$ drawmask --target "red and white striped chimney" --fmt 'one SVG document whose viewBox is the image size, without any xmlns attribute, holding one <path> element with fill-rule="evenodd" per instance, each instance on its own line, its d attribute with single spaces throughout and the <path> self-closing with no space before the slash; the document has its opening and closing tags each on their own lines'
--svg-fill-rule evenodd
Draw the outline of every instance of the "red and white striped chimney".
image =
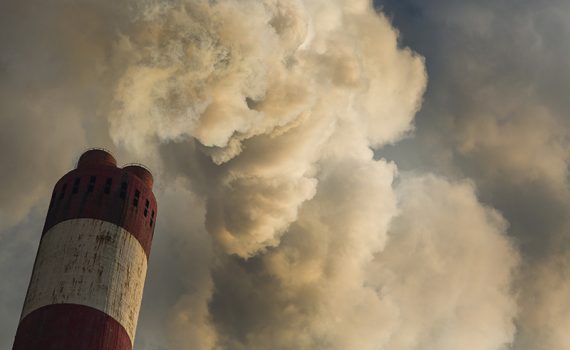
<svg viewBox="0 0 570 350">
<path fill-rule="evenodd" d="M 131 350 L 133 345 L 157 211 L 156 201 L 152 191 L 153 179 L 149 171 L 138 165 L 117 168 L 115 159 L 108 152 L 101 150 L 89 150 L 80 157 L 77 168 L 69 172 L 58 181 L 54 188 L 14 344 L 13 350 Z"/>
</svg>

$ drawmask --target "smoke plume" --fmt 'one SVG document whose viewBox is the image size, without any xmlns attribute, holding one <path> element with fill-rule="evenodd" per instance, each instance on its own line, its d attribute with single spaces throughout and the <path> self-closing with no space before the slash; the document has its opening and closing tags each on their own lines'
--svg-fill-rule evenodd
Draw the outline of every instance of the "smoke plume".
<svg viewBox="0 0 570 350">
<path fill-rule="evenodd" d="M 0 13 L 18 13 L 28 21 L 10 24 L 22 38 L 0 38 L 10 54 L 3 55 L 0 89 L 5 106 L 0 123 L 8 159 L 19 171 L 5 175 L 14 189 L 31 180 L 34 190 L 25 195 L 3 190 L 0 200 L 0 217 L 15 218 L 6 228 L 15 228 L 49 190 L 49 186 L 72 162 L 76 149 L 96 143 L 109 146 L 121 159 L 133 159 L 150 165 L 156 175 L 160 212 L 137 340 L 139 349 L 411 350 L 422 349 L 500 350 L 513 341 L 518 310 L 512 287 L 520 256 L 505 234 L 509 225 L 497 211 L 480 203 L 473 182 L 410 172 L 399 174 L 397 164 L 375 157 L 375 150 L 411 135 L 427 82 L 424 59 L 400 43 L 399 34 L 385 15 L 365 0 L 225 0 L 165 0 L 121 3 L 55 1 L 46 12 L 41 2 L 4 2 Z M 62 149 L 61 163 L 50 163 L 47 178 L 19 177 L 29 167 L 38 168 Z M 7 130 L 13 123 L 32 143 L 10 141 Z M 30 144 L 42 150 L 23 166 L 19 163 Z M 36 42 L 29 42 L 23 28 L 43 34 Z M 12 110 L 20 113 L 20 119 L 8 117 Z M 43 42 L 44 56 L 34 55 Z"/>
<path fill-rule="evenodd" d="M 568 290 L 569 260 L 570 196 L 568 171 L 570 163 L 570 124 L 568 99 L 564 96 L 570 87 L 570 62 L 565 58 L 570 47 L 568 39 L 570 24 L 566 19 L 570 13 L 570 4 L 565 0 L 544 2 L 503 0 L 497 1 L 462 1 L 437 0 L 429 3 L 416 0 L 393 1 L 386 0 L 375 3 L 385 6 L 385 11 L 394 15 L 395 24 L 402 30 L 404 41 L 429 58 L 430 86 L 423 109 L 418 118 L 416 137 L 405 146 L 416 159 L 421 159 L 424 169 L 444 174 L 450 177 L 470 177 L 476 185 L 481 199 L 501 211 L 510 224 L 508 234 L 516 242 L 522 261 L 513 289 L 517 292 L 518 314 L 516 319 L 517 331 L 511 348 L 517 350 L 570 349 L 570 341 L 565 330 L 570 320 Z M 399 161 L 399 167 L 417 170 L 417 163 L 410 167 Z M 389 158 L 404 160 L 409 157 L 404 155 Z"/>
</svg>

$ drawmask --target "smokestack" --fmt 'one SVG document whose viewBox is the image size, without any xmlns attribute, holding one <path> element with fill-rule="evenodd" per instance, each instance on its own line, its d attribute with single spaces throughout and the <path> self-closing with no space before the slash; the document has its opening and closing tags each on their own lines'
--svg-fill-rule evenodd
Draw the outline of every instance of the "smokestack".
<svg viewBox="0 0 570 350">
<path fill-rule="evenodd" d="M 134 165 L 118 168 L 112 155 L 103 150 L 94 149 L 86 152 L 80 157 L 76 168 L 65 175 L 57 182 L 54 188 L 14 344 L 13 350 L 123 350 L 132 349 L 133 345 L 157 211 L 156 201 L 152 191 L 153 179 L 149 171 L 139 165 Z"/>
</svg>

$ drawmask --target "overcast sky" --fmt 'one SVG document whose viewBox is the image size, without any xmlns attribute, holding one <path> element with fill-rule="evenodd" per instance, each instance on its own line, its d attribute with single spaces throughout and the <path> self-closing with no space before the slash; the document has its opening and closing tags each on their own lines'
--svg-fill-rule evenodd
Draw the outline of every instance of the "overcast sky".
<svg viewBox="0 0 570 350">
<path fill-rule="evenodd" d="M 135 345 L 140 350 L 178 349 L 183 350 L 546 350 L 570 348 L 570 198 L 568 171 L 570 159 L 570 2 L 563 0 L 385 0 L 372 3 L 365 0 L 179 0 L 76 1 L 4 0 L 0 4 L 0 276 L 0 349 L 11 349 L 53 184 L 73 166 L 85 148 L 106 147 L 121 163 L 141 162 L 153 169 L 159 211 Z"/>
</svg>

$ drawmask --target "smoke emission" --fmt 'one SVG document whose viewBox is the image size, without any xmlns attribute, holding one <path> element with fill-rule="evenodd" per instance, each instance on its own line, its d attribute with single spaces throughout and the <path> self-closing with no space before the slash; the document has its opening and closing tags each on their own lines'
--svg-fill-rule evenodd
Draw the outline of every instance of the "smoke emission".
<svg viewBox="0 0 570 350">
<path fill-rule="evenodd" d="M 522 261 L 514 287 L 519 310 L 516 320 L 517 330 L 514 342 L 509 348 L 516 350 L 570 349 L 570 340 L 565 330 L 570 321 L 568 276 L 570 271 L 568 245 L 570 198 L 568 170 L 570 159 L 570 135 L 569 100 L 564 96 L 570 87 L 570 63 L 566 58 L 569 48 L 569 26 L 570 3 L 564 0 L 544 2 L 503 0 L 499 1 L 464 1 L 460 4 L 454 1 L 442 0 L 429 3 L 415 0 L 393 1 L 376 1 L 393 19 L 395 24 L 402 32 L 403 41 L 427 57 L 430 84 L 422 111 L 417 117 L 417 136 L 400 144 L 401 148 L 381 152 L 386 157 L 403 160 L 398 163 L 401 169 L 418 169 L 418 164 L 427 171 L 434 171 L 452 178 L 469 177 L 476 184 L 480 198 L 500 211 L 509 222 L 508 234 L 517 245 Z M 420 160 L 409 164 L 410 159 Z"/>
<path fill-rule="evenodd" d="M 10 348 L 52 184 L 71 167 L 84 147 L 107 146 L 122 161 L 137 161 L 149 165 L 155 174 L 159 213 L 135 349 L 226 350 L 453 350 L 503 350 L 533 339 L 546 339 L 553 328 L 560 345 L 565 341 L 553 314 L 563 316 L 548 299 L 554 296 L 558 304 L 568 303 L 563 292 L 551 294 L 550 290 L 567 290 L 565 254 L 544 254 L 546 263 L 533 264 L 517 230 L 517 225 L 490 196 L 493 182 L 480 180 L 520 173 L 512 182 L 521 185 L 548 175 L 553 185 L 566 186 L 567 159 L 558 157 L 565 149 L 546 157 L 533 146 L 548 143 L 557 122 L 541 109 L 525 109 L 529 117 L 510 122 L 483 116 L 471 118 L 477 123 L 447 124 L 428 138 L 413 120 L 427 98 L 423 113 L 434 110 L 428 77 L 430 52 L 415 53 L 382 10 L 366 0 L 220 0 L 70 1 L 8 0 L 0 3 L 0 128 L 1 162 L 11 171 L 2 171 L 0 198 L 0 271 L 6 278 L 0 285 L 0 346 Z M 479 169 L 485 176 L 460 170 L 461 162 L 447 161 L 440 170 L 413 163 L 414 157 L 434 149 L 433 159 L 449 159 L 446 152 L 476 155 L 465 169 Z M 382 158 L 403 141 L 414 156 Z M 511 153 L 511 148 L 525 145 L 522 157 Z M 528 159 L 536 160 L 535 172 L 526 172 Z M 478 105 L 495 90 L 486 90 L 473 105 Z M 466 101 L 447 100 L 450 110 Z M 429 148 L 440 140 L 447 142 L 443 148 Z M 536 294 L 540 304 L 528 308 Z"/>
</svg>

